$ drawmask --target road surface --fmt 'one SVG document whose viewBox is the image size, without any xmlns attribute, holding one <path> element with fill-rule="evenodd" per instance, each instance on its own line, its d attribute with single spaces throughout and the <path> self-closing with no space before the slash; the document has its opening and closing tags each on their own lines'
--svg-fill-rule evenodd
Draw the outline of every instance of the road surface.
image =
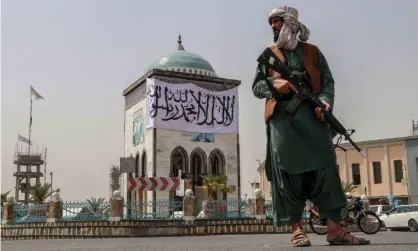
<svg viewBox="0 0 418 251">
<path fill-rule="evenodd" d="M 277 250 L 284 251 L 297 249 L 290 246 L 290 234 L 268 234 L 258 235 L 252 234 L 249 235 L 198 236 L 178 237 L 141 238 L 107 239 L 90 239 L 56 240 L 38 240 L 16 241 L 2 241 L 1 250 L 6 251 L 57 251 L 61 250 L 70 251 L 174 251 L 206 251 L 210 250 L 245 251 L 270 251 Z M 303 248 L 303 250 L 318 251 L 322 250 L 333 251 L 331 250 L 340 251 L 344 250 L 351 251 L 355 250 L 380 251 L 414 251 L 418 250 L 418 233 L 389 231 L 387 232 L 380 232 L 375 235 L 367 236 L 359 234 L 357 235 L 369 238 L 372 242 L 372 245 L 364 246 L 328 246 L 325 241 L 325 237 L 311 234 L 309 236 L 313 246 L 308 248 Z"/>
</svg>

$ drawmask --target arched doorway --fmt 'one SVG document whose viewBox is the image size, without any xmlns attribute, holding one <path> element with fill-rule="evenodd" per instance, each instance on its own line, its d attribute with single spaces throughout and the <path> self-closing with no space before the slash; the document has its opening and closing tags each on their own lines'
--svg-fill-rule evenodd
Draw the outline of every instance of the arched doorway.
<svg viewBox="0 0 418 251">
<path fill-rule="evenodd" d="M 187 173 L 189 169 L 189 163 L 188 165 L 189 160 L 187 151 L 182 147 L 180 146 L 176 146 L 178 147 L 174 148 L 171 154 L 170 163 L 170 177 L 178 177 L 179 175 L 179 170 L 183 173 Z"/>
<path fill-rule="evenodd" d="M 203 180 L 202 175 L 205 175 L 207 172 L 207 157 L 204 151 L 200 148 L 195 148 L 192 152 L 190 156 L 190 165 L 192 177 L 192 188 L 193 192 L 196 196 L 197 197 L 203 197 L 203 190 L 201 195 L 200 196 L 200 191 L 197 190 L 197 187 L 199 187 L 203 186 Z"/>
<path fill-rule="evenodd" d="M 177 177 L 179 176 L 179 172 L 180 170 L 183 175 L 187 173 L 189 169 L 189 160 L 187 151 L 182 147 L 178 146 L 173 149 L 173 150 L 170 157 L 170 172 L 169 176 L 172 177 Z M 179 200 L 182 198 L 177 196 L 175 191 L 170 191 L 169 194 L 169 200 L 171 201 L 175 200 Z"/>
<path fill-rule="evenodd" d="M 226 175 L 226 167 L 225 169 L 226 163 L 225 158 L 223 153 L 219 149 L 215 149 L 210 152 L 208 160 L 209 160 L 209 175 L 213 176 L 217 176 Z M 223 199 L 226 200 L 227 198 L 227 194 L 225 191 L 223 194 Z"/>
</svg>

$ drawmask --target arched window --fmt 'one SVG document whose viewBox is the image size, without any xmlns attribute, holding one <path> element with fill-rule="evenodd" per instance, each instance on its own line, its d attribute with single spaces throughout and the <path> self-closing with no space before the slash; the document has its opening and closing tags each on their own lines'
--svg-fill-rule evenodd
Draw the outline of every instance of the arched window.
<svg viewBox="0 0 418 251">
<path fill-rule="evenodd" d="M 188 172 L 189 168 L 188 169 L 189 163 L 188 164 L 189 161 L 187 152 L 182 146 L 178 146 L 172 151 L 170 161 L 170 175 L 176 177 L 179 175 L 179 170 L 181 170 L 183 174 L 184 173 Z"/>
<path fill-rule="evenodd" d="M 222 152 L 218 149 L 214 149 L 210 154 L 209 156 L 210 174 L 211 175 L 217 176 L 220 175 L 225 175 L 225 158 Z"/>
<path fill-rule="evenodd" d="M 197 148 L 192 151 L 192 152 L 190 156 L 191 160 L 190 167 L 191 167 L 192 177 L 192 187 L 201 186 L 203 185 L 203 181 L 202 177 L 206 172 L 206 160 L 207 158 L 205 153 L 201 148 Z"/>
</svg>

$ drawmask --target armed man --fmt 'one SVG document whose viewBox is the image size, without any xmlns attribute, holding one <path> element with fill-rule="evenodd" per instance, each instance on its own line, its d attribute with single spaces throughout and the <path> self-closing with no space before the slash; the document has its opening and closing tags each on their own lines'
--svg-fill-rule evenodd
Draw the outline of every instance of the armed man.
<svg viewBox="0 0 418 251">
<path fill-rule="evenodd" d="M 273 211 L 274 224 L 278 226 L 285 225 L 292 225 L 292 244 L 299 247 L 310 246 L 311 244 L 301 225 L 301 220 L 306 200 L 309 200 L 319 207 L 321 218 L 326 218 L 328 231 L 326 239 L 330 245 L 368 245 L 370 241 L 352 236 L 340 227 L 341 213 L 347 202 L 342 188 L 332 140 L 333 134 L 329 126 L 325 121 L 324 112 L 320 107 L 315 109 L 307 102 L 301 102 L 293 115 L 286 111 L 286 107 L 298 91 L 289 81 L 281 77 L 281 73 L 273 70 L 259 63 L 252 87 L 253 93 L 257 98 L 266 99 L 265 112 L 267 139 L 266 174 L 273 187 Z M 298 11 L 294 8 L 286 6 L 271 10 L 268 20 L 273 32 L 274 44 L 269 47 L 276 56 L 290 71 L 295 72 L 305 73 L 310 80 L 312 90 L 323 104 L 326 111 L 332 111 L 334 103 L 334 80 L 325 57 L 317 47 L 306 42 L 309 38 L 310 32 L 308 28 L 298 20 Z M 274 86 L 275 95 L 271 91 Z"/>
</svg>

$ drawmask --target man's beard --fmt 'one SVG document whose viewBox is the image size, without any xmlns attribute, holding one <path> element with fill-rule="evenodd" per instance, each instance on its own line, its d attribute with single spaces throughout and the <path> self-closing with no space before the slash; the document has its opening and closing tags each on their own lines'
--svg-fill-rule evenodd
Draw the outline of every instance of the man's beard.
<svg viewBox="0 0 418 251">
<path fill-rule="evenodd" d="M 273 30 L 273 42 L 276 43 L 279 37 L 280 31 L 276 30 Z"/>
</svg>

